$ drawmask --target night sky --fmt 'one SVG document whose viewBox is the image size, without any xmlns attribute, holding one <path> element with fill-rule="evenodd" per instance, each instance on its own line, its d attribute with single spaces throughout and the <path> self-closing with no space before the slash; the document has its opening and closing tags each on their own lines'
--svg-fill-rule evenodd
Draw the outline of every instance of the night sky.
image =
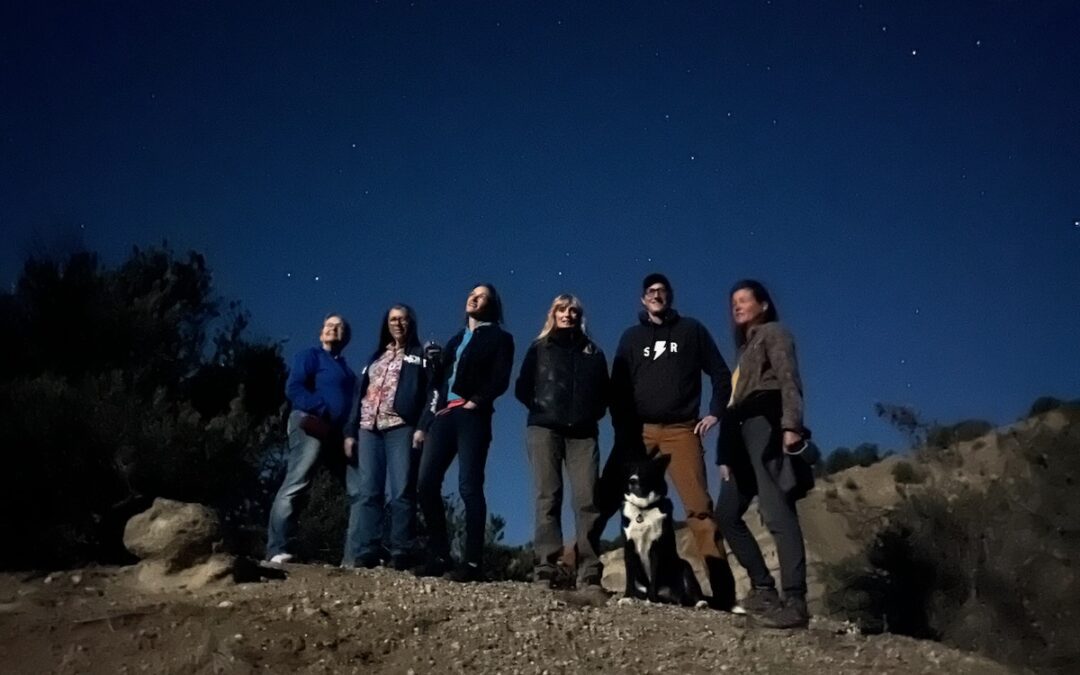
<svg viewBox="0 0 1080 675">
<path fill-rule="evenodd" d="M 567 290 L 583 298 L 590 330 L 610 357 L 622 330 L 636 320 L 643 274 L 663 270 L 676 288 L 676 307 L 708 325 L 729 362 L 733 359 L 726 295 L 733 280 L 750 275 L 766 282 L 797 341 L 807 395 L 807 422 L 824 448 L 869 441 L 902 448 L 903 438 L 872 414 L 874 401 L 911 404 L 930 419 L 1014 421 L 1038 395 L 1080 396 L 1080 2 L 911 2 L 764 0 L 752 2 L 315 2 L 15 2 L 0 9 L 0 279 L 10 285 L 29 252 L 64 248 L 77 238 L 115 265 L 135 246 L 159 244 L 206 253 L 220 294 L 244 301 L 259 337 L 283 341 L 286 358 L 312 343 L 327 310 L 343 311 L 353 324 L 355 343 L 346 353 L 355 366 L 372 350 L 379 318 L 392 301 L 410 302 L 418 311 L 422 338 L 445 340 L 460 327 L 466 294 L 476 281 L 492 281 L 502 292 L 520 360 L 554 295 Z M 523 446 L 525 411 L 508 393 L 498 404 L 488 471 L 489 507 L 509 520 L 508 540 L 516 544 L 532 536 L 531 484 Z"/>
</svg>

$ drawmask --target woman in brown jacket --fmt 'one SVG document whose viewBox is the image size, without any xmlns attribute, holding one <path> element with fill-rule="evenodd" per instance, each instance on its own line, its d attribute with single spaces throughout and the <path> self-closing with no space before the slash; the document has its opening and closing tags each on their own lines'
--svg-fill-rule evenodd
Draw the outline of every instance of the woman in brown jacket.
<svg viewBox="0 0 1080 675">
<path fill-rule="evenodd" d="M 721 482 L 716 511 L 718 524 L 733 553 L 748 573 L 753 588 L 739 606 L 756 617 L 761 624 L 779 629 L 807 626 L 805 549 L 795 503 L 800 495 L 789 479 L 794 456 L 803 450 L 808 433 L 802 422 L 802 389 L 792 336 L 778 321 L 778 311 L 766 288 L 755 280 L 741 280 L 733 286 L 730 294 L 733 329 L 739 360 L 732 377 L 733 390 L 717 444 Z M 784 598 L 782 602 L 756 540 L 742 518 L 755 495 L 765 522 L 776 543 Z"/>
</svg>

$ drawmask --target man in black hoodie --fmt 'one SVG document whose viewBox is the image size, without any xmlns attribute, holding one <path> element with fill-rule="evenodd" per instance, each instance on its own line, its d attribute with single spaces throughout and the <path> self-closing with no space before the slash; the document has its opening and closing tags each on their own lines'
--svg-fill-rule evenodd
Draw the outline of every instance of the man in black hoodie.
<svg viewBox="0 0 1080 675">
<path fill-rule="evenodd" d="M 605 467 L 601 488 L 601 506 L 604 520 L 618 510 L 625 487 L 625 462 L 653 447 L 670 456 L 669 477 L 681 499 L 698 552 L 704 558 L 712 586 L 714 607 L 730 610 L 735 600 L 734 582 L 712 515 L 701 438 L 717 423 L 731 394 L 731 373 L 708 330 L 696 320 L 678 314 L 672 307 L 674 292 L 666 276 L 656 273 L 644 277 L 639 323 L 627 329 L 620 340 L 612 368 L 612 418 L 616 443 Z M 710 377 L 712 393 L 707 415 L 700 417 L 702 372 Z"/>
</svg>

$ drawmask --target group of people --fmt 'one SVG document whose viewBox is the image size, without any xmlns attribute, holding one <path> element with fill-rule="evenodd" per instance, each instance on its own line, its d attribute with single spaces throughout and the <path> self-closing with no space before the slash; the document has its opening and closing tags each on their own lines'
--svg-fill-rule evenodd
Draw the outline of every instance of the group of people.
<svg viewBox="0 0 1080 675">
<path fill-rule="evenodd" d="M 563 550 L 561 519 L 564 465 L 569 478 L 575 522 L 577 588 L 602 592 L 599 541 L 606 522 L 622 507 L 628 462 L 654 451 L 670 457 L 668 476 L 681 500 L 696 549 L 705 562 L 715 608 L 745 610 L 772 628 L 807 626 L 805 550 L 795 504 L 807 487 L 791 470 L 810 435 L 803 422 L 802 388 L 791 334 L 778 322 L 778 310 L 764 285 L 750 279 L 735 283 L 729 297 L 738 364 L 731 372 L 705 325 L 674 310 L 674 288 L 663 274 L 650 274 L 643 280 L 639 321 L 623 333 L 609 370 L 603 350 L 589 337 L 583 305 L 574 295 L 559 295 L 553 300 L 538 336 L 530 343 L 514 386 L 515 397 L 529 409 L 525 441 L 535 489 L 534 581 L 547 586 L 555 582 Z M 358 379 L 341 354 L 351 339 L 349 325 L 338 313 L 325 317 L 319 345 L 297 354 L 285 390 L 293 409 L 288 418 L 288 469 L 270 512 L 267 553 L 271 563 L 289 562 L 297 508 L 320 460 L 343 465 L 350 510 L 342 566 L 370 568 L 383 563 L 424 576 L 443 576 L 463 582 L 484 580 L 483 553 L 487 514 L 484 486 L 494 401 L 509 388 L 515 351 L 513 337 L 503 329 L 503 305 L 493 284 L 474 286 L 465 303 L 465 326 L 443 346 L 419 343 L 416 314 L 406 305 L 391 306 L 380 325 L 379 337 Z M 465 517 L 465 541 L 459 565 L 453 563 L 442 494 L 444 478 L 455 457 Z M 743 517 L 754 496 L 778 549 L 783 598 Z M 715 510 L 706 479 L 703 437 L 716 426 L 720 490 Z M 751 591 L 736 604 L 735 583 L 724 552 L 724 539 L 751 580 Z M 612 449 L 601 473 L 597 424 L 609 410 L 614 434 Z M 426 529 L 426 552 L 416 548 L 416 516 L 419 509 Z M 701 415 L 702 373 L 712 385 L 706 413 Z M 389 513 L 389 529 L 384 538 L 384 517 Z"/>
</svg>

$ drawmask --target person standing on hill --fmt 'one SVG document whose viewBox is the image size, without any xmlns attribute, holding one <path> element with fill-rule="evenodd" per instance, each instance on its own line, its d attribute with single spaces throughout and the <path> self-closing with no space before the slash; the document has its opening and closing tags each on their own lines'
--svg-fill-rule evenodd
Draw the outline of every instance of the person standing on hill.
<svg viewBox="0 0 1080 675">
<path fill-rule="evenodd" d="M 508 389 L 514 354 L 513 337 L 501 327 L 503 316 L 502 303 L 493 284 L 479 284 L 472 289 L 466 301 L 466 326 L 447 343 L 437 371 L 437 385 L 420 425 L 428 430 L 419 468 L 418 497 L 428 534 L 428 560 L 414 571 L 420 576 L 443 576 L 452 566 L 442 490 L 443 481 L 453 459 L 458 457 L 459 493 L 464 504 L 466 538 L 463 562 L 449 576 L 454 581 L 471 582 L 484 581 L 483 554 L 487 521 L 487 509 L 484 488 L 486 460 L 491 439 L 491 426 L 495 400 Z"/>
<path fill-rule="evenodd" d="M 388 545 L 391 566 L 399 570 L 407 569 L 413 564 L 416 512 L 416 476 L 420 451 L 425 435 L 418 427 L 429 393 L 431 365 L 419 342 L 416 316 L 411 307 L 397 303 L 384 314 L 375 349 L 362 373 L 345 436 L 346 484 L 349 501 L 349 520 L 342 564 L 346 567 L 374 567 L 380 563 L 384 546 L 382 539 L 387 496 L 389 500 L 390 529 Z M 389 496 L 385 492 L 389 480 Z"/>
<path fill-rule="evenodd" d="M 639 322 L 623 333 L 612 366 L 612 419 L 616 443 L 605 467 L 602 483 L 602 512 L 605 520 L 618 510 L 626 483 L 625 462 L 653 447 L 671 458 L 668 474 L 682 502 L 697 550 L 704 560 L 712 590 L 712 606 L 721 609 L 732 609 L 735 599 L 734 580 L 720 541 L 706 478 L 702 438 L 716 424 L 730 393 L 730 372 L 711 335 L 701 323 L 674 310 L 674 291 L 666 276 L 654 272 L 643 279 Z M 709 376 L 712 388 L 708 414 L 700 416 L 702 374 Z"/>
<path fill-rule="evenodd" d="M 750 279 L 736 282 L 730 294 L 733 330 L 739 356 L 733 380 L 733 390 L 718 441 L 717 462 L 720 466 L 721 487 L 717 505 L 717 521 L 739 563 L 747 570 L 752 587 L 739 606 L 758 618 L 759 624 L 774 628 L 800 628 L 808 625 L 805 547 L 795 502 L 806 491 L 808 482 L 799 478 L 810 471 L 797 456 L 806 449 L 809 432 L 803 424 L 803 393 L 792 334 L 779 323 L 777 307 L 762 283 Z M 761 515 L 776 543 L 784 599 L 782 603 L 757 541 L 742 518 L 756 495 Z"/>
<path fill-rule="evenodd" d="M 526 444 L 535 486 L 534 582 L 550 587 L 556 579 L 556 567 L 563 549 L 563 534 L 561 522 L 564 463 L 569 476 L 576 526 L 576 551 L 578 589 L 594 591 L 601 588 L 602 569 L 599 558 L 600 515 L 594 499 L 599 469 L 598 422 L 607 410 L 609 380 L 605 355 L 586 333 L 584 311 L 580 301 L 574 295 L 560 294 L 552 303 L 541 331 L 526 353 L 515 387 L 516 398 L 528 408 Z"/>
<path fill-rule="evenodd" d="M 278 564 L 290 562 L 295 558 L 288 550 L 293 536 L 301 502 L 310 486 L 313 473 L 320 460 L 328 464 L 336 473 L 341 467 L 343 429 L 348 417 L 356 380 L 342 353 L 349 342 L 351 331 L 349 325 L 340 314 L 330 313 L 324 320 L 320 333 L 320 347 L 307 348 L 296 355 L 286 383 L 286 396 L 292 407 L 287 423 L 288 445 L 288 461 L 286 475 L 270 509 L 266 555 L 269 561 Z"/>
</svg>

